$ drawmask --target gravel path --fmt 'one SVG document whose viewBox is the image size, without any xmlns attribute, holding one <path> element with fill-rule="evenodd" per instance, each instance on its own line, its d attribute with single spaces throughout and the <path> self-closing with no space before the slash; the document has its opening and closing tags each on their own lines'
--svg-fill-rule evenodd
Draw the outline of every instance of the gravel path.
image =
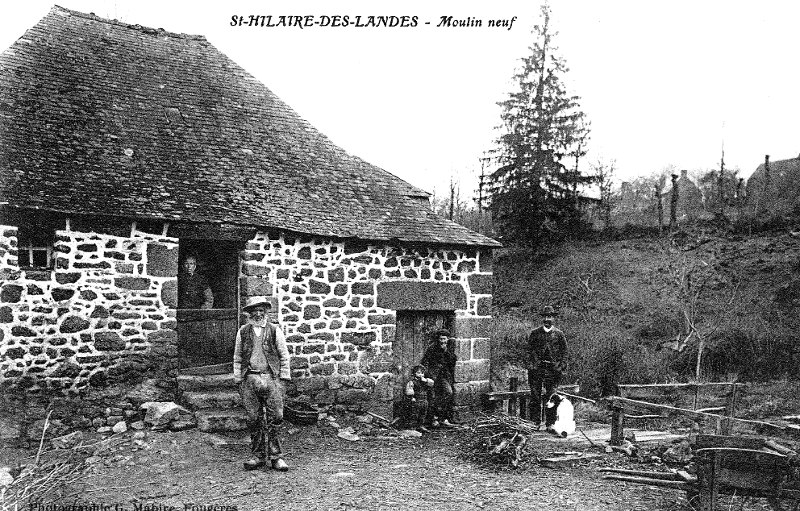
<svg viewBox="0 0 800 511">
<path fill-rule="evenodd" d="M 683 492 L 602 480 L 595 470 L 604 462 L 623 463 L 618 454 L 608 455 L 610 459 L 572 468 L 548 469 L 531 462 L 516 471 L 483 466 L 465 460 L 461 446 L 467 440 L 465 432 L 438 432 L 420 439 L 369 439 L 351 443 L 323 433 L 318 428 L 304 428 L 286 437 L 285 446 L 292 469 L 287 474 L 268 471 L 243 472 L 241 463 L 249 455 L 246 445 L 212 446 L 209 435 L 193 431 L 174 433 L 151 433 L 137 445 L 132 441 L 103 456 L 86 482 L 81 499 L 87 502 L 120 503 L 127 509 L 137 509 L 139 504 L 150 505 L 141 511 L 163 511 L 169 506 L 192 510 L 187 504 L 210 506 L 235 506 L 239 510 L 284 509 L 364 510 L 397 509 L 471 510 L 475 509 L 646 510 L 679 510 L 685 502 Z M 569 449 L 569 445 L 548 444 L 547 450 L 554 451 Z M 215 509 L 197 507 L 195 511 Z"/>
</svg>

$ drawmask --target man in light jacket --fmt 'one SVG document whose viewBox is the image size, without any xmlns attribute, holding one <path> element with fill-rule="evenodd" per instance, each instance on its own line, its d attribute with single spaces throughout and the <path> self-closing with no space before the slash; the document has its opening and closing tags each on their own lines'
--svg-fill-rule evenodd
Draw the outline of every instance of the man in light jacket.
<svg viewBox="0 0 800 511">
<path fill-rule="evenodd" d="M 250 431 L 252 458 L 244 463 L 244 469 L 251 470 L 265 466 L 268 457 L 273 469 L 280 471 L 288 471 L 288 466 L 284 460 L 278 429 L 283 420 L 284 382 L 291 380 L 290 359 L 283 332 L 267 320 L 267 312 L 272 306 L 266 299 L 255 297 L 249 299 L 242 310 L 249 315 L 249 323 L 241 327 L 237 333 L 233 362 L 234 381 L 238 384 L 243 404 L 248 414 L 248 426 Z"/>
</svg>

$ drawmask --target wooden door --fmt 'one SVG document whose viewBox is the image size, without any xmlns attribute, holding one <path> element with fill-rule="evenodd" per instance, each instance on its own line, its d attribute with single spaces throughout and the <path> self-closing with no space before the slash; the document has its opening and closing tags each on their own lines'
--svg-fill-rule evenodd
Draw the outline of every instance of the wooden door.
<svg viewBox="0 0 800 511">
<path fill-rule="evenodd" d="M 185 368 L 220 364 L 225 363 L 232 363 L 236 332 L 238 327 L 238 309 L 179 309 L 176 314 L 177 318 L 178 352 L 180 367 Z"/>
<path fill-rule="evenodd" d="M 399 415 L 404 395 L 404 386 L 410 377 L 410 371 L 412 367 L 419 364 L 426 349 L 433 341 L 433 334 L 438 330 L 444 328 L 452 331 L 454 319 L 454 311 L 396 311 L 396 334 L 393 347 L 395 374 L 396 375 L 394 392 L 395 410 L 395 415 Z"/>
<path fill-rule="evenodd" d="M 181 239 L 179 243 L 179 265 L 189 255 L 194 256 L 197 263 L 197 272 L 206 278 L 214 296 L 213 309 L 178 309 L 176 314 L 177 324 L 179 368 L 190 368 L 228 363 L 232 363 L 235 339 L 239 324 L 238 295 L 238 268 L 240 243 L 219 240 Z M 177 285 L 181 285 L 180 278 Z"/>
</svg>

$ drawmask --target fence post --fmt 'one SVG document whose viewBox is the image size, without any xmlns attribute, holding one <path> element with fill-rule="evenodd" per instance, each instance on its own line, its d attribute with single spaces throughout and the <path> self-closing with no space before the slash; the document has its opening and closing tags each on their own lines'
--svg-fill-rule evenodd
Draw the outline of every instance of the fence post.
<svg viewBox="0 0 800 511">
<path fill-rule="evenodd" d="M 622 445 L 624 438 L 624 407 L 619 403 L 615 401 L 612 404 L 611 432 L 610 445 Z"/>
<path fill-rule="evenodd" d="M 738 387 L 735 382 L 731 384 L 731 389 L 727 397 L 726 401 L 725 414 L 726 418 L 722 421 L 722 425 L 720 429 L 720 434 L 725 435 L 730 435 L 732 430 L 733 422 L 732 420 L 735 416 L 735 411 L 738 395 Z"/>
<path fill-rule="evenodd" d="M 509 381 L 509 391 L 513 393 L 509 399 L 508 408 L 508 414 L 512 416 L 517 416 L 517 409 L 518 399 L 516 395 L 516 392 L 518 388 L 518 377 L 511 377 Z"/>
</svg>

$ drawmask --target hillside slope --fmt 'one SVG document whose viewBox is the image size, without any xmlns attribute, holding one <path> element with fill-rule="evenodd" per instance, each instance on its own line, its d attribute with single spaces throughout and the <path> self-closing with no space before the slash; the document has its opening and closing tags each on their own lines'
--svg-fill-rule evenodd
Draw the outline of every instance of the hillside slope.
<svg viewBox="0 0 800 511">
<path fill-rule="evenodd" d="M 569 379 L 586 381 L 595 391 L 609 389 L 613 381 L 652 382 L 685 379 L 694 375 L 699 335 L 706 340 L 701 374 L 704 379 L 728 378 L 763 379 L 797 374 L 800 369 L 800 320 L 796 317 L 800 299 L 800 240 L 788 233 L 771 233 L 749 237 L 699 231 L 678 233 L 664 238 L 643 238 L 614 241 L 571 242 L 534 255 L 516 250 L 497 254 L 495 267 L 496 349 L 494 356 L 500 360 L 518 358 L 522 332 L 538 320 L 537 312 L 546 304 L 554 305 L 561 313 L 557 323 L 568 336 L 570 347 Z"/>
</svg>

